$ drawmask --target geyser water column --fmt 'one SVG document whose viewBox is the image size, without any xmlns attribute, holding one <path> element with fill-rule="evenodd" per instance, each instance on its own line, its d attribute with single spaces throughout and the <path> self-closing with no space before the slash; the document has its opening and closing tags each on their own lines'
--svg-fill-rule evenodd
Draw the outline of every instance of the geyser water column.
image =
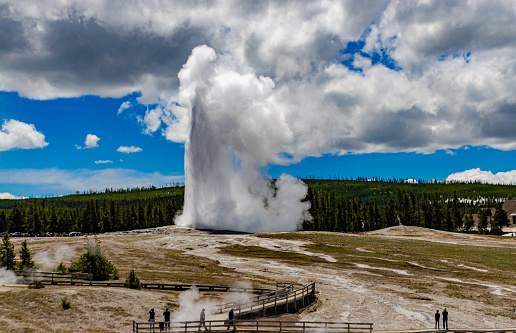
<svg viewBox="0 0 516 333">
<path fill-rule="evenodd" d="M 193 50 L 187 62 L 179 73 L 180 85 L 178 103 L 188 110 L 190 125 L 189 136 L 185 146 L 185 200 L 183 212 L 176 220 L 177 225 L 254 232 L 297 230 L 304 220 L 311 219 L 308 210 L 311 203 L 303 201 L 307 193 L 307 187 L 303 182 L 285 174 L 281 175 L 276 181 L 264 178 L 259 169 L 272 163 L 284 164 L 289 162 L 280 155 L 293 137 L 281 109 L 275 101 L 274 82 L 269 78 L 258 76 L 251 72 L 239 73 L 232 68 L 230 63 L 218 59 L 214 50 L 206 46 L 199 46 Z"/>
</svg>

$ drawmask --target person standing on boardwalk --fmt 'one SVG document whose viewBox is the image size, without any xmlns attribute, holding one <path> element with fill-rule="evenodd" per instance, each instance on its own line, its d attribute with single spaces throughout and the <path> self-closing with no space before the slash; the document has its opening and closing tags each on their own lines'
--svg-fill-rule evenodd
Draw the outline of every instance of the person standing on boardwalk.
<svg viewBox="0 0 516 333">
<path fill-rule="evenodd" d="M 234 310 L 233 308 L 229 311 L 228 318 L 228 323 L 227 330 L 229 330 L 229 328 L 232 324 L 234 329 L 235 328 L 234 323 Z"/>
<path fill-rule="evenodd" d="M 206 327 L 205 320 L 205 309 L 203 308 L 200 314 L 199 326 L 198 331 L 202 330 L 201 329 L 201 326 L 204 326 L 205 330 L 208 331 L 208 328 Z"/>
<path fill-rule="evenodd" d="M 149 328 L 153 330 L 154 330 L 155 314 L 155 312 L 153 308 L 149 311 Z"/>
<path fill-rule="evenodd" d="M 439 310 L 436 310 L 435 317 L 435 328 L 438 329 L 440 328 L 440 315 Z"/>
<path fill-rule="evenodd" d="M 165 322 L 164 325 L 166 327 L 170 327 L 170 314 L 171 314 L 168 308 L 168 306 L 164 312 L 163 311 L 164 321 Z"/>
<path fill-rule="evenodd" d="M 448 312 L 446 308 L 445 308 L 442 314 L 443 318 L 443 329 L 448 330 Z"/>
</svg>

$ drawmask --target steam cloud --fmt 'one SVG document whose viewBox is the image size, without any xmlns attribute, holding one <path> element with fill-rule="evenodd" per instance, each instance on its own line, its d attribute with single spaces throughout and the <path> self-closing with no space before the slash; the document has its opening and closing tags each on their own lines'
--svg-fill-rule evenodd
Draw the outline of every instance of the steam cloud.
<svg viewBox="0 0 516 333">
<path fill-rule="evenodd" d="M 7 270 L 3 268 L 0 268 L 0 285 L 10 285 L 17 284 L 19 279 L 18 278 L 13 271 Z"/>
<path fill-rule="evenodd" d="M 210 310 L 213 303 L 209 302 L 204 302 L 199 301 L 200 295 L 198 288 L 193 285 L 190 289 L 183 292 L 179 295 L 179 309 L 173 313 L 171 317 L 171 321 L 175 322 L 188 321 L 198 321 L 201 310 L 204 308 L 206 309 L 206 320 L 210 320 Z"/>
<path fill-rule="evenodd" d="M 194 49 L 187 62 L 179 73 L 180 84 L 179 103 L 182 107 L 174 108 L 180 120 L 187 113 L 191 126 L 185 149 L 185 200 L 183 214 L 177 218 L 177 225 L 256 232 L 296 230 L 303 221 L 310 218 L 308 213 L 309 203 L 303 201 L 308 190 L 305 184 L 289 175 L 284 174 L 276 181 L 264 178 L 260 170 L 270 163 L 284 164 L 290 161 L 280 155 L 293 137 L 282 111 L 275 102 L 274 83 L 270 78 L 255 75 L 250 71 L 242 73 L 231 67 L 230 62 L 218 61 L 215 51 L 207 46 L 199 46 Z"/>
<path fill-rule="evenodd" d="M 192 286 L 190 289 L 183 292 L 179 295 L 179 308 L 171 314 L 171 321 L 175 322 L 188 321 L 199 321 L 199 316 L 202 309 L 205 308 L 206 320 L 212 320 L 211 308 L 221 301 L 215 302 L 212 300 L 201 300 L 201 294 L 196 286 Z M 229 302 L 244 304 L 251 302 L 252 295 L 247 293 L 229 290 L 231 291 L 226 294 L 222 301 L 224 303 L 231 303 Z M 252 284 L 250 282 L 240 281 L 233 287 L 242 288 L 252 288 Z"/>
<path fill-rule="evenodd" d="M 75 256 L 75 250 L 69 246 L 65 245 L 59 245 L 54 248 L 50 253 L 46 251 L 38 252 L 33 256 L 36 265 L 40 270 L 45 271 L 52 271 L 62 262 L 68 261 Z"/>
</svg>

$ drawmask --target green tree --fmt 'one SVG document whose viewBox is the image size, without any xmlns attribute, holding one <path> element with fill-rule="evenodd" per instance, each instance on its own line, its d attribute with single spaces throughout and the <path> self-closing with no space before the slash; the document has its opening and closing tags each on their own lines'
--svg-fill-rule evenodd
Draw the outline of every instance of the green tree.
<svg viewBox="0 0 516 333">
<path fill-rule="evenodd" d="M 27 245 L 27 241 L 25 239 L 21 244 L 21 248 L 19 252 L 20 254 L 20 261 L 17 265 L 19 270 L 34 269 L 36 268 L 33 260 L 32 259 L 30 252 Z"/>
<path fill-rule="evenodd" d="M 472 227 L 474 226 L 474 222 L 473 218 L 471 214 L 466 214 L 464 218 L 464 220 L 463 231 L 468 232 L 469 232 Z"/>
<path fill-rule="evenodd" d="M 10 241 L 9 235 L 6 230 L 4 234 L 2 241 L 2 244 L 0 244 L 0 267 L 4 268 L 8 270 L 14 270 L 16 267 L 16 262 L 14 248 L 13 244 Z"/>
<path fill-rule="evenodd" d="M 483 234 L 485 233 L 485 229 L 487 225 L 487 218 L 486 209 L 481 209 L 478 215 L 478 222 L 477 229 L 479 234 Z"/>
<path fill-rule="evenodd" d="M 8 230 L 7 219 L 6 215 L 4 211 L 5 210 L 0 210 L 0 232 L 4 232 Z"/>
<path fill-rule="evenodd" d="M 507 213 L 502 207 L 502 203 L 499 203 L 496 208 L 496 210 L 492 220 L 491 221 L 491 233 L 495 232 L 496 233 L 501 233 L 504 226 L 508 226 L 510 223 Z"/>
<path fill-rule="evenodd" d="M 71 263 L 69 270 L 71 272 L 77 272 L 88 273 L 93 275 L 92 279 L 96 281 L 100 281 L 114 279 L 118 279 L 118 271 L 112 263 L 105 256 L 100 247 L 100 240 L 95 236 L 93 240 L 86 238 L 85 243 L 86 252 L 80 256 L 78 260 Z"/>
<path fill-rule="evenodd" d="M 131 270 L 128 277 L 126 279 L 124 285 L 126 288 L 135 289 L 142 289 L 142 287 L 139 279 L 136 275 L 134 271 L 135 270 Z"/>
</svg>

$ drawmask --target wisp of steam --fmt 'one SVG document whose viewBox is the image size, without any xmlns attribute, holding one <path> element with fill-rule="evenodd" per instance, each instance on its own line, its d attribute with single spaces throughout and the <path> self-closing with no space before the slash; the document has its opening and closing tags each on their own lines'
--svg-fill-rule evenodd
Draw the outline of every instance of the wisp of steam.
<svg viewBox="0 0 516 333">
<path fill-rule="evenodd" d="M 303 201 L 307 193 L 307 187 L 303 182 L 285 174 L 281 175 L 276 181 L 264 177 L 261 170 L 271 164 L 286 164 L 289 160 L 281 156 L 293 136 L 282 111 L 274 100 L 274 82 L 269 78 L 255 75 L 250 71 L 232 69 L 230 63 L 218 58 L 214 50 L 206 46 L 199 46 L 194 49 L 187 62 L 179 73 L 180 85 L 178 103 L 182 106 L 177 108 L 189 114 L 190 132 L 185 147 L 185 199 L 183 212 L 176 220 L 177 225 L 254 232 L 297 230 L 302 222 L 310 218 L 308 211 L 311 203 Z"/>
</svg>

